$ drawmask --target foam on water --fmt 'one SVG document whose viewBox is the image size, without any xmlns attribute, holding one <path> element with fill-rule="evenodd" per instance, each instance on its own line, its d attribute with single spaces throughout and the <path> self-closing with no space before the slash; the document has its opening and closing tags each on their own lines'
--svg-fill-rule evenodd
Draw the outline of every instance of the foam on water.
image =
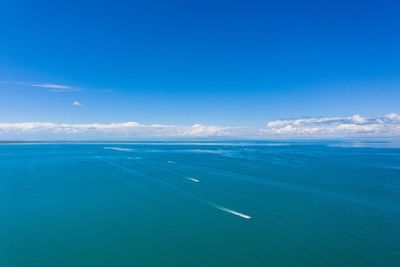
<svg viewBox="0 0 400 267">
<path fill-rule="evenodd" d="M 177 162 L 172 161 L 168 161 L 169 164 L 175 164 Z"/>
<path fill-rule="evenodd" d="M 185 177 L 189 180 L 197 183 L 201 181 L 200 180 L 190 177 Z"/>
<path fill-rule="evenodd" d="M 143 159 L 141 157 L 137 157 L 131 158 L 133 157 L 128 157 L 129 160 L 139 160 Z"/>
<path fill-rule="evenodd" d="M 120 151 L 129 152 L 133 151 L 133 149 L 120 147 L 104 147 L 104 149 L 111 150 Z"/>
</svg>

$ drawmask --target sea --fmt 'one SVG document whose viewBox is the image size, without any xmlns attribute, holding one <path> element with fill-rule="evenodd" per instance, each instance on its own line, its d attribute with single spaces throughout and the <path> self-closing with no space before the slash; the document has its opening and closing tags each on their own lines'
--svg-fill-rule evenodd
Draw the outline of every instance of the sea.
<svg viewBox="0 0 400 267">
<path fill-rule="evenodd" d="M 400 266 L 400 143 L 385 141 L 253 141 L 185 142 L 37 142 L 28 143 L 10 142 L 0 144 L 0 267 L 140 266 L 245 266 L 361 266 Z"/>
</svg>

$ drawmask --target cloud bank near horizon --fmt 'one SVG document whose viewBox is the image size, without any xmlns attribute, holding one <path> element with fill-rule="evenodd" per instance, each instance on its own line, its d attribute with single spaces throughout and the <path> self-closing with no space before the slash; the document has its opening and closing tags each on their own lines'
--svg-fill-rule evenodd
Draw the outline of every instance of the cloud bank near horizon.
<svg viewBox="0 0 400 267">
<path fill-rule="evenodd" d="M 359 115 L 355 115 L 348 117 L 333 117 L 313 118 L 309 118 L 286 120 L 279 120 L 268 122 L 267 126 L 265 131 L 271 133 L 290 136 L 331 136 L 335 137 L 359 135 L 366 136 L 400 136 L 400 114 L 392 113 L 383 116 L 375 117 L 364 117 Z"/>
<path fill-rule="evenodd" d="M 76 139 L 119 139 L 154 138 L 252 138 L 256 139 L 269 138 L 328 138 L 335 137 L 339 138 L 344 137 L 400 137 L 400 115 L 392 113 L 383 116 L 375 117 L 365 117 L 358 115 L 347 117 L 336 117 L 306 118 L 270 121 L 264 128 L 239 127 L 212 125 L 195 124 L 190 126 L 186 125 L 168 125 L 156 124 L 146 125 L 134 122 L 108 123 L 71 124 L 61 123 L 39 122 L 4 123 L 0 123 L 0 139 Z"/>
</svg>

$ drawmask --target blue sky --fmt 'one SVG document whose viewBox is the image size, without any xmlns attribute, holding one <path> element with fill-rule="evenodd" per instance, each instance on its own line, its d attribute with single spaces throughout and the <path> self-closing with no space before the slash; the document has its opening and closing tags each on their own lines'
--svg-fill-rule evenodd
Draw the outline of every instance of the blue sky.
<svg viewBox="0 0 400 267">
<path fill-rule="evenodd" d="M 209 125 L 263 127 L 271 120 L 311 117 L 345 117 L 357 114 L 368 117 L 400 112 L 400 15 L 400 3 L 395 1 L 114 1 L 33 1 L 3 0 L 0 5 L 0 123 L 29 122 L 76 123 L 104 123 L 133 121 L 145 124 L 191 125 L 198 123 Z"/>
</svg>

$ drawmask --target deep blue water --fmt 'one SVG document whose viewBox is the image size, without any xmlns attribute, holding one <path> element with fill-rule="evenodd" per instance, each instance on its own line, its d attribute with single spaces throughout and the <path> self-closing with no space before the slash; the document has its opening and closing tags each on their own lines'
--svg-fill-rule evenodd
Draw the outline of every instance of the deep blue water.
<svg viewBox="0 0 400 267">
<path fill-rule="evenodd" d="M 385 143 L 263 142 L 225 142 L 219 143 L 47 144 L 0 145 L 0 267 L 109 266 L 371 266 L 400 266 L 400 150 L 398 146 Z"/>
</svg>

